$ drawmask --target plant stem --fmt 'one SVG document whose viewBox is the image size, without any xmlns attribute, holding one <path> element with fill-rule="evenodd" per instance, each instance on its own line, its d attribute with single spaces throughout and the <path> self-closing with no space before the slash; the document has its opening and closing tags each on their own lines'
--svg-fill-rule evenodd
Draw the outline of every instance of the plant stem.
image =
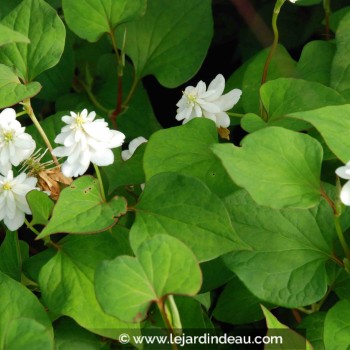
<svg viewBox="0 0 350 350">
<path fill-rule="evenodd" d="M 30 98 L 23 100 L 23 105 L 26 112 L 31 119 L 45 143 L 49 151 L 56 166 L 60 166 L 60 165 L 57 159 L 53 154 L 53 149 L 49 140 L 46 135 L 45 131 L 42 128 L 40 124 L 35 115 L 31 105 Z"/>
<path fill-rule="evenodd" d="M 350 259 L 350 250 L 345 239 L 342 228 L 340 223 L 340 219 L 339 215 L 334 215 L 334 221 L 337 235 L 340 242 L 345 253 L 347 258 Z"/>
<path fill-rule="evenodd" d="M 23 115 L 28 113 L 24 110 L 24 111 L 16 113 L 16 117 L 22 116 Z"/>
<path fill-rule="evenodd" d="M 277 25 L 277 21 L 280 10 L 285 1 L 286 0 L 277 0 L 273 11 L 272 22 L 272 27 L 273 31 L 274 39 L 267 58 L 265 63 L 262 77 L 261 84 L 262 85 L 266 82 L 268 71 L 270 63 L 278 44 L 279 38 L 279 34 Z"/>
<path fill-rule="evenodd" d="M 100 189 L 100 193 L 103 201 L 106 202 L 106 198 L 104 188 L 102 179 L 100 171 L 97 165 L 93 164 L 94 166 L 94 167 L 99 184 Z"/>
<path fill-rule="evenodd" d="M 244 114 L 230 112 L 226 112 L 229 116 L 241 118 L 244 117 Z"/>
<path fill-rule="evenodd" d="M 128 95 L 125 100 L 123 104 L 125 108 L 128 105 L 131 99 L 135 92 L 137 87 L 140 80 L 140 79 L 136 77 L 136 75 L 135 74 L 134 79 L 131 88 Z"/>
<path fill-rule="evenodd" d="M 35 235 L 39 236 L 38 235 L 41 233 L 35 229 L 29 222 L 25 217 L 25 220 L 24 221 L 28 229 L 29 228 Z"/>
<path fill-rule="evenodd" d="M 95 96 L 92 92 L 91 90 L 86 84 L 82 83 L 82 87 L 83 86 L 91 101 L 95 106 L 97 108 L 101 110 L 106 113 L 110 113 L 110 110 L 105 107 L 97 100 Z"/>
<path fill-rule="evenodd" d="M 174 332 L 169 320 L 167 316 L 166 311 L 164 306 L 164 302 L 163 297 L 161 300 L 157 301 L 157 305 L 160 312 L 163 320 L 170 334 L 174 335 Z M 178 350 L 178 348 L 176 344 L 174 343 L 172 343 L 172 349 L 174 350 Z"/>
<path fill-rule="evenodd" d="M 323 6 L 325 14 L 325 28 L 326 32 L 325 34 L 325 38 L 327 41 L 330 40 L 330 30 L 329 19 L 331 12 L 330 4 L 330 0 L 323 0 Z"/>
</svg>

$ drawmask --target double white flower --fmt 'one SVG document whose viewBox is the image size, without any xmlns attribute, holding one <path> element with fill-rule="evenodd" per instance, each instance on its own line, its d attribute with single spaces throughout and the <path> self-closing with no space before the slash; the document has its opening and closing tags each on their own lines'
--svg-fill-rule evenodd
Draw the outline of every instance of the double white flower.
<svg viewBox="0 0 350 350">
<path fill-rule="evenodd" d="M 213 120 L 218 128 L 227 128 L 230 124 L 230 119 L 226 111 L 230 110 L 238 101 L 242 93 L 242 91 L 238 89 L 234 89 L 222 96 L 225 86 L 225 78 L 219 73 L 209 85 L 207 89 L 206 84 L 202 81 L 199 82 L 196 87 L 190 86 L 186 87 L 182 97 L 176 105 L 178 107 L 176 119 L 180 121 L 183 120 L 183 124 L 196 117 L 204 117 Z"/>
<path fill-rule="evenodd" d="M 25 132 L 25 127 L 22 127 L 20 123 L 16 119 L 16 114 L 15 110 L 11 108 L 6 108 L 0 114 L 0 173 L 5 174 L 10 170 L 12 166 L 18 166 L 23 161 L 29 158 L 36 146 L 35 142 L 31 136 Z"/>
<path fill-rule="evenodd" d="M 31 211 L 28 205 L 26 198 L 27 193 L 36 188 L 37 179 L 33 177 L 29 177 L 24 173 L 22 173 L 16 177 L 13 176 L 13 171 L 11 170 L 7 172 L 6 176 L 0 176 L 0 220 L 4 220 L 5 225 L 13 232 L 23 225 L 25 218 L 25 214 L 31 214 Z"/>
<path fill-rule="evenodd" d="M 67 125 L 63 127 L 60 134 L 55 138 L 55 142 L 64 145 L 54 149 L 53 154 L 59 157 L 68 157 L 66 161 L 62 164 L 62 173 L 68 177 L 76 177 L 85 173 L 91 162 L 96 165 L 100 166 L 104 166 L 112 164 L 114 160 L 114 155 L 111 149 L 122 145 L 126 136 L 118 131 L 109 129 L 107 123 L 102 119 L 95 120 L 96 112 L 89 112 L 85 109 L 80 113 L 70 112 L 71 116 L 63 116 L 62 119 Z"/>
<path fill-rule="evenodd" d="M 348 206 L 350 206 L 350 162 L 349 162 L 344 166 L 342 166 L 336 169 L 336 174 L 341 178 L 348 180 L 344 186 L 343 186 L 340 194 L 340 198 L 343 203 Z"/>
</svg>

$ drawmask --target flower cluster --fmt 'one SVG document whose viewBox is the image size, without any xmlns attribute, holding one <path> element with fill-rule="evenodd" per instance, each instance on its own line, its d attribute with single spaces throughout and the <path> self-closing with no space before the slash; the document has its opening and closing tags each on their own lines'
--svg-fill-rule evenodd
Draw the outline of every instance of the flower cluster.
<svg viewBox="0 0 350 350">
<path fill-rule="evenodd" d="M 35 149 L 36 144 L 30 135 L 24 132 L 25 128 L 16 120 L 16 113 L 14 109 L 8 108 L 0 112 L 0 171 L 3 175 L 10 170 L 12 165 L 17 166 L 26 159 L 28 159 Z"/>
<path fill-rule="evenodd" d="M 31 214 L 26 198 L 27 193 L 35 189 L 37 179 L 33 177 L 29 177 L 23 172 L 15 178 L 12 170 L 12 166 L 17 166 L 23 161 L 29 158 L 33 152 L 36 146 L 35 142 L 29 134 L 25 133 L 25 129 L 16 119 L 16 113 L 14 109 L 6 108 L 0 114 L 0 173 L 3 175 L 0 175 L 0 220 L 3 220 L 6 226 L 12 231 L 16 230 L 23 225 L 25 218 L 25 214 Z"/>
<path fill-rule="evenodd" d="M 59 157 L 67 157 L 67 159 L 62 165 L 62 173 L 68 177 L 76 177 L 85 173 L 91 163 L 100 166 L 104 166 L 112 164 L 114 160 L 114 156 L 111 149 L 122 145 L 126 136 L 118 131 L 109 129 L 107 123 L 102 119 L 98 119 L 94 120 L 96 116 L 96 112 L 89 112 L 85 109 L 80 113 L 70 112 L 71 116 L 63 116 L 62 121 L 67 124 L 62 129 L 60 134 L 55 138 L 55 142 L 64 145 L 54 149 L 53 154 Z"/>
<path fill-rule="evenodd" d="M 213 120 L 218 128 L 227 128 L 230 124 L 230 119 L 226 111 L 230 110 L 237 103 L 240 98 L 242 91 L 238 89 L 234 89 L 223 95 L 225 84 L 225 78 L 220 74 L 218 74 L 207 88 L 205 83 L 201 80 L 196 87 L 190 86 L 186 87 L 181 98 L 177 104 L 177 112 L 176 119 L 184 124 L 196 117 L 204 117 Z"/>
</svg>

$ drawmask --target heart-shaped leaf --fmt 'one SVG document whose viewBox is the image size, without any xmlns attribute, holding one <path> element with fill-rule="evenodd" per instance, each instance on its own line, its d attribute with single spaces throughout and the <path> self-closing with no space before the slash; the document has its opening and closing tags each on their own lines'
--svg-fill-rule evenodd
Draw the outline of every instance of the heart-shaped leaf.
<svg viewBox="0 0 350 350">
<path fill-rule="evenodd" d="M 23 0 L 20 4 L 3 19 L 2 23 L 11 29 L 15 30 L 29 38 L 31 44 L 15 43 L 9 44 L 1 48 L 0 55 L 0 62 L 12 67 L 13 65 L 20 78 L 25 82 L 30 82 L 42 72 L 52 67 L 57 64 L 63 52 L 65 39 L 65 28 L 63 23 L 54 9 L 42 0 Z"/>
<path fill-rule="evenodd" d="M 136 251 L 139 245 L 148 238 L 158 234 L 168 234 L 179 239 L 192 249 L 199 261 L 211 260 L 229 251 L 247 249 L 233 229 L 226 209 L 222 201 L 214 194 L 200 181 L 194 178 L 174 173 L 162 173 L 152 177 L 147 183 L 139 202 L 135 207 L 136 213 L 136 219 L 131 229 L 130 240 L 133 250 Z"/>
<path fill-rule="evenodd" d="M 335 155 L 346 164 L 350 159 L 350 140 L 349 136 L 350 124 L 350 104 L 337 106 L 329 106 L 310 111 L 295 113 L 291 114 L 290 117 L 300 119 L 308 122 L 314 126 L 320 133 L 328 146 Z"/>
<path fill-rule="evenodd" d="M 342 300 L 335 304 L 328 312 L 325 319 L 324 328 L 324 342 L 326 350 L 335 350 L 348 349 L 350 342 L 350 300 Z"/>
<path fill-rule="evenodd" d="M 224 260 L 229 268 L 236 273 L 250 291 L 259 298 L 273 304 L 289 307 L 297 307 L 311 304 L 321 299 L 327 291 L 327 283 L 326 262 L 333 259 L 333 242 L 336 236 L 332 209 L 324 199 L 317 207 L 308 210 L 292 209 L 277 210 L 257 205 L 246 192 L 242 190 L 225 199 L 233 225 L 241 238 L 252 247 L 251 251 L 234 252 L 225 256 Z"/>
<path fill-rule="evenodd" d="M 120 232 L 115 231 L 112 236 L 109 232 L 105 232 L 98 235 L 70 235 L 58 242 L 60 249 L 56 251 L 51 249 L 51 258 L 42 266 L 39 276 L 39 282 L 43 299 L 45 303 L 52 312 L 70 317 L 83 327 L 95 333 L 115 339 L 124 330 L 133 329 L 137 334 L 138 325 L 133 325 L 127 324 L 114 317 L 107 315 L 101 308 L 96 298 L 93 284 L 96 267 L 105 259 L 112 259 L 121 254 L 125 254 L 123 246 L 119 240 Z"/>
<path fill-rule="evenodd" d="M 307 208 L 316 205 L 320 199 L 320 175 L 323 151 L 321 146 L 316 140 L 309 136 L 278 127 L 269 127 L 258 131 L 245 137 L 242 142 L 242 147 L 237 147 L 231 144 L 222 144 L 212 146 L 213 151 L 220 159 L 231 177 L 239 186 L 244 187 L 258 204 L 278 208 L 288 207 Z"/>
<path fill-rule="evenodd" d="M 83 176 L 74 181 L 71 185 L 62 191 L 53 211 L 51 219 L 47 225 L 37 238 L 39 239 L 47 236 L 53 233 L 63 232 L 72 233 L 96 233 L 107 229 L 115 224 L 119 216 L 126 213 L 126 200 L 122 197 L 115 196 L 108 203 L 102 200 L 97 180 L 90 176 Z"/>
<path fill-rule="evenodd" d="M 41 86 L 38 82 L 34 82 L 26 84 L 22 84 L 13 69 L 5 65 L 0 64 L 0 108 L 8 107 L 14 105 L 23 100 L 27 98 L 32 97 L 38 94 L 41 90 Z"/>
<path fill-rule="evenodd" d="M 148 143 L 144 158 L 144 168 L 147 180 L 158 173 L 165 172 L 174 172 L 199 178 L 214 192 L 220 196 L 226 196 L 238 188 L 232 181 L 223 167 L 221 163 L 210 150 L 210 146 L 218 143 L 218 136 L 215 124 L 210 120 L 202 118 L 196 118 L 182 126 L 161 130 L 153 134 Z"/>
<path fill-rule="evenodd" d="M 80 37 L 94 43 L 105 33 L 113 33 L 117 25 L 123 23 L 134 20 L 142 15 L 146 11 L 147 0 L 117 0 L 78 0 L 80 1 L 63 0 L 62 2 L 65 18 L 70 29 Z"/>
<path fill-rule="evenodd" d="M 96 269 L 95 282 L 96 295 L 105 312 L 127 322 L 139 322 L 144 318 L 152 301 L 163 302 L 165 297 L 169 294 L 195 295 L 200 289 L 202 277 L 199 266 L 193 253 L 186 245 L 174 238 L 167 235 L 157 235 L 141 243 L 136 252 L 136 258 L 128 256 L 121 256 L 111 261 L 105 261 Z"/>
<path fill-rule="evenodd" d="M 51 323 L 48 316 L 43 307 L 35 296 L 26 287 L 0 272 L 0 293 L 1 297 L 0 310 L 0 339 L 1 349 L 53 349 L 53 333 Z"/>
<path fill-rule="evenodd" d="M 148 2 L 146 14 L 140 19 L 119 27 L 117 31 L 118 42 L 121 46 L 126 26 L 127 32 L 125 51 L 130 57 L 134 64 L 137 78 L 141 78 L 152 73 L 161 84 L 167 87 L 175 87 L 188 80 L 196 73 L 203 61 L 208 49 L 212 36 L 213 26 L 211 12 L 211 0 L 176 0 L 153 0 Z"/>
</svg>

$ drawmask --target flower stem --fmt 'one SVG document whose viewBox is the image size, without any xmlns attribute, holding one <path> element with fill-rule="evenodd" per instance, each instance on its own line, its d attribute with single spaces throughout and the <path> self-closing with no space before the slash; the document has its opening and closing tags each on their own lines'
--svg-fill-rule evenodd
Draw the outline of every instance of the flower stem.
<svg viewBox="0 0 350 350">
<path fill-rule="evenodd" d="M 330 4 L 330 0 L 323 0 L 323 6 L 325 14 L 325 28 L 326 32 L 325 34 L 325 38 L 327 41 L 330 40 L 330 27 L 329 20 L 331 12 Z"/>
<path fill-rule="evenodd" d="M 174 335 L 174 332 L 167 315 L 165 307 L 163 297 L 161 300 L 157 301 L 157 305 L 160 312 L 163 320 L 170 334 Z M 174 350 L 178 350 L 178 348 L 176 344 L 174 343 L 172 343 L 172 349 Z"/>
<path fill-rule="evenodd" d="M 277 0 L 273 12 L 272 21 L 272 25 L 273 33 L 274 37 L 273 42 L 266 60 L 265 63 L 262 77 L 261 84 L 262 85 L 266 82 L 268 71 L 270 63 L 278 44 L 279 38 L 279 34 L 277 25 L 277 21 L 280 10 L 285 1 L 286 0 Z"/>
<path fill-rule="evenodd" d="M 244 117 L 244 114 L 229 112 L 225 112 L 230 116 L 240 118 Z"/>
<path fill-rule="evenodd" d="M 49 151 L 56 166 L 60 166 L 60 165 L 57 159 L 53 154 L 53 149 L 49 140 L 46 135 L 45 131 L 42 128 L 34 113 L 33 109 L 31 105 L 30 98 L 23 100 L 23 105 L 26 112 L 32 121 L 45 143 Z"/>
<path fill-rule="evenodd" d="M 110 113 L 110 110 L 105 107 L 97 100 L 95 96 L 92 92 L 91 89 L 84 84 L 83 83 L 83 87 L 84 87 L 87 94 L 91 101 L 95 106 L 97 108 L 101 110 L 106 113 Z"/>
<path fill-rule="evenodd" d="M 264 66 L 261 82 L 261 86 L 262 85 L 266 82 L 269 68 L 272 58 L 276 50 L 278 44 L 279 38 L 279 34 L 277 25 L 277 21 L 280 10 L 285 1 L 286 0 L 277 0 L 273 11 L 272 20 L 272 26 L 274 38 Z M 266 121 L 267 118 L 266 111 L 263 107 L 262 101 L 260 99 L 260 111 L 263 118 Z"/>
<path fill-rule="evenodd" d="M 28 113 L 24 110 L 24 111 L 16 113 L 16 117 L 22 116 L 23 115 Z"/>
<path fill-rule="evenodd" d="M 104 188 L 102 179 L 100 171 L 97 165 L 93 164 L 94 166 L 94 167 L 99 184 L 100 189 L 100 193 L 103 201 L 106 202 L 106 198 Z"/>
</svg>

